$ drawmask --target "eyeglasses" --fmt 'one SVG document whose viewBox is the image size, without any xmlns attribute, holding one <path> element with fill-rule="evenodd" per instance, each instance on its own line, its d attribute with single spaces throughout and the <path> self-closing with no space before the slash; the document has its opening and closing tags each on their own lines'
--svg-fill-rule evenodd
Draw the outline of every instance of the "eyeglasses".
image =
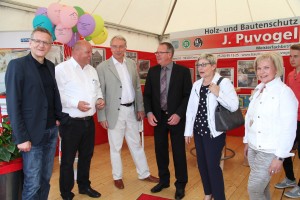
<svg viewBox="0 0 300 200">
<path fill-rule="evenodd" d="M 111 48 L 114 49 L 125 49 L 127 47 L 125 45 L 121 45 L 119 46 L 115 45 L 111 45 Z"/>
<path fill-rule="evenodd" d="M 165 53 L 171 53 L 169 52 L 154 52 L 155 55 L 161 55 Z"/>
<path fill-rule="evenodd" d="M 199 64 L 199 63 L 195 65 L 198 67 L 207 67 L 205 66 L 212 64 L 210 63 L 205 63 Z"/>
<path fill-rule="evenodd" d="M 44 46 L 48 46 L 52 45 L 52 42 L 48 42 L 36 39 L 31 39 L 32 42 L 33 40 L 36 44 L 40 45 L 43 44 Z"/>
</svg>

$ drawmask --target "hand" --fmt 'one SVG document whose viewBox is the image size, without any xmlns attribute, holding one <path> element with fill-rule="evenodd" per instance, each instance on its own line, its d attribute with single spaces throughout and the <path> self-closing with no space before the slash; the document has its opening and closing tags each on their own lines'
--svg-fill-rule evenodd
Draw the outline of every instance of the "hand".
<svg viewBox="0 0 300 200">
<path fill-rule="evenodd" d="M 247 158 L 248 158 L 248 143 L 243 144 L 245 145 L 244 148 L 244 157 Z"/>
<path fill-rule="evenodd" d="M 192 137 L 193 136 L 185 136 L 185 140 L 186 144 L 190 144 Z"/>
<path fill-rule="evenodd" d="M 211 92 L 212 93 L 217 97 L 219 96 L 219 92 L 220 88 L 219 86 L 213 83 L 212 82 L 209 86 L 209 89 Z"/>
<path fill-rule="evenodd" d="M 147 118 L 148 116 L 148 123 L 152 126 L 157 126 L 157 122 L 158 122 L 154 115 L 155 114 L 148 114 Z"/>
<path fill-rule="evenodd" d="M 173 115 L 172 114 L 168 120 L 168 124 L 171 125 L 177 125 L 179 122 L 181 118 L 178 116 L 180 115 L 174 114 Z"/>
<path fill-rule="evenodd" d="M 83 101 L 79 101 L 78 106 L 77 108 L 81 111 L 84 112 L 90 111 L 89 110 L 92 108 L 88 105 L 91 105 L 87 102 Z"/>
<path fill-rule="evenodd" d="M 107 130 L 108 128 L 108 122 L 106 121 L 100 121 L 101 126 L 105 129 Z"/>
<path fill-rule="evenodd" d="M 25 152 L 29 152 L 31 149 L 31 142 L 30 141 L 26 141 L 26 142 L 19 144 L 17 146 L 19 150 Z"/>
<path fill-rule="evenodd" d="M 277 159 L 275 157 L 272 161 L 268 171 L 269 171 L 270 176 L 271 176 L 281 171 L 283 163 L 284 162 Z"/>
<path fill-rule="evenodd" d="M 145 115 L 144 111 L 138 111 L 137 113 L 137 117 L 138 121 L 142 121 L 144 119 Z"/>
<path fill-rule="evenodd" d="M 105 101 L 104 100 L 100 98 L 100 100 L 99 98 L 96 102 L 96 108 L 99 110 L 103 109 L 105 105 Z"/>
<path fill-rule="evenodd" d="M 60 126 L 60 123 L 57 119 L 56 122 L 56 126 Z"/>
</svg>

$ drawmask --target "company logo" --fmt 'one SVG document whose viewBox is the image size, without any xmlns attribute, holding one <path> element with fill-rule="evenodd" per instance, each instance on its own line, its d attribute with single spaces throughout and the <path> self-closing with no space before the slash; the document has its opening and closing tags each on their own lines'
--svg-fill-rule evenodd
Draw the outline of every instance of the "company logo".
<svg viewBox="0 0 300 200">
<path fill-rule="evenodd" d="M 202 46 L 203 44 L 203 42 L 201 38 L 196 38 L 194 41 L 194 46 L 198 48 Z"/>
<path fill-rule="evenodd" d="M 177 40 L 175 41 L 171 41 L 172 45 L 173 45 L 174 49 L 178 49 L 179 47 L 179 41 Z"/>
<path fill-rule="evenodd" d="M 22 38 L 20 39 L 21 43 L 25 42 L 29 42 L 30 38 Z"/>
<path fill-rule="evenodd" d="M 183 48 L 189 48 L 190 46 L 190 41 L 186 39 L 187 40 L 183 40 L 182 45 Z"/>
</svg>

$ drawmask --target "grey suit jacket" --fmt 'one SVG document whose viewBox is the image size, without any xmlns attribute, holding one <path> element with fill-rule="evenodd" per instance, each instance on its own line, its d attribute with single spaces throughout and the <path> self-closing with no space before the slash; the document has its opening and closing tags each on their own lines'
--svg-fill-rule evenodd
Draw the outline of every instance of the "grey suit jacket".
<svg viewBox="0 0 300 200">
<path fill-rule="evenodd" d="M 115 66 L 111 56 L 111 58 L 101 63 L 97 67 L 97 72 L 98 74 L 102 92 L 106 105 L 104 109 L 97 111 L 98 121 L 108 121 L 109 129 L 113 129 L 116 125 L 119 113 L 121 101 L 122 90 L 122 86 L 121 81 Z M 139 76 L 137 70 L 136 63 L 132 60 L 126 57 L 126 63 L 129 74 L 131 78 L 133 87 L 135 92 L 135 97 L 134 104 L 135 112 L 140 111 L 144 111 L 143 103 L 143 99 L 141 89 Z"/>
</svg>

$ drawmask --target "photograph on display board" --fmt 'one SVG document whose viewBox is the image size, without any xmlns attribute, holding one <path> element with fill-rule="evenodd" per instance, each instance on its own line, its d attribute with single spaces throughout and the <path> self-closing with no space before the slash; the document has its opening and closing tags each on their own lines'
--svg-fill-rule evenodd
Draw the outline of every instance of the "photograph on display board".
<svg viewBox="0 0 300 200">
<path fill-rule="evenodd" d="M 238 94 L 239 100 L 239 105 L 243 115 L 245 117 L 248 107 L 250 103 L 250 99 L 249 99 L 251 95 L 249 94 Z"/>
<path fill-rule="evenodd" d="M 138 60 L 137 56 L 137 52 L 127 52 L 125 53 L 127 58 L 129 58 L 133 60 L 137 63 L 137 58 Z"/>
<path fill-rule="evenodd" d="M 191 76 L 192 84 L 194 81 L 194 69 L 190 68 L 189 68 Z"/>
<path fill-rule="evenodd" d="M 55 66 L 56 66 L 62 62 L 64 61 L 64 49 L 63 45 L 52 45 L 51 49 L 50 50 L 46 56 L 47 59 L 53 62 Z"/>
<path fill-rule="evenodd" d="M 137 66 L 140 80 L 140 84 L 143 85 L 145 84 L 146 79 L 150 66 L 150 60 L 138 60 Z"/>
<path fill-rule="evenodd" d="M 0 49 L 0 93 L 1 95 L 5 94 L 6 90 L 4 81 L 5 75 L 7 68 L 8 64 L 10 61 L 10 60 L 22 57 L 28 55 L 28 53 L 31 51 L 28 49 Z"/>
<path fill-rule="evenodd" d="M 254 65 L 253 67 L 254 60 L 239 60 L 238 63 L 238 75 L 237 79 L 238 79 L 237 87 L 244 88 L 254 88 L 257 86 L 258 82 L 255 72 Z"/>
<path fill-rule="evenodd" d="M 199 80 L 200 79 L 201 79 L 199 72 L 197 68 L 197 66 L 195 66 L 194 70 L 196 71 L 195 76 L 195 81 Z"/>
<path fill-rule="evenodd" d="M 231 81 L 234 86 L 234 68 L 232 67 L 233 68 L 229 67 L 231 68 L 217 68 L 216 70 L 221 76 L 230 79 L 228 80 L 232 80 Z"/>
<path fill-rule="evenodd" d="M 95 69 L 102 61 L 106 60 L 105 57 L 106 59 L 105 54 L 105 49 L 103 48 L 97 48 L 93 47 L 92 49 L 92 53 L 91 64 Z"/>
</svg>

